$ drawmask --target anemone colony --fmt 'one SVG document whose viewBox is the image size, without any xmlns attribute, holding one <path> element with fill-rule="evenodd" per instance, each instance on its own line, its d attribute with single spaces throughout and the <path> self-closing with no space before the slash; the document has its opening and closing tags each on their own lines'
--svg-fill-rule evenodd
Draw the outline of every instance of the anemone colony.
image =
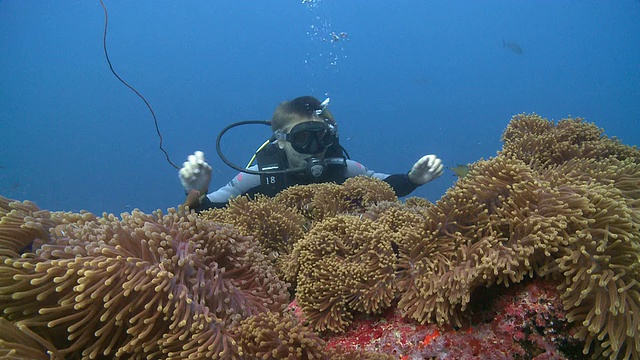
<svg viewBox="0 0 640 360">
<path fill-rule="evenodd" d="M 171 358 L 270 358 L 313 359 L 387 358 L 380 353 L 325 351 L 321 334 L 346 331 L 356 313 L 377 314 L 392 306 L 419 323 L 459 326 L 468 325 L 475 291 L 488 286 L 506 286 L 533 277 L 556 280 L 567 319 L 579 329 L 574 336 L 584 342 L 583 352 L 594 358 L 640 359 L 640 151 L 607 137 L 595 125 L 571 118 L 553 123 L 536 115 L 515 115 L 503 135 L 504 147 L 495 157 L 473 163 L 467 176 L 459 179 L 435 205 L 416 197 L 400 203 L 385 182 L 355 177 L 342 185 L 328 184 L 292 187 L 271 198 L 236 198 L 227 208 L 196 214 L 183 209 L 145 214 L 138 211 L 120 217 L 42 211 L 33 204 L 0 198 L 0 358 Z M 304 312 L 305 325 L 285 309 L 293 296 Z"/>
</svg>

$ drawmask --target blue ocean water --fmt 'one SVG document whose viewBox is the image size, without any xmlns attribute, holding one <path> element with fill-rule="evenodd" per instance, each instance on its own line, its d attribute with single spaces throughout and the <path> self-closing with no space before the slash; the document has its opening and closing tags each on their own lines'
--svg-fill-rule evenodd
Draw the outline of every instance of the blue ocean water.
<svg viewBox="0 0 640 360">
<path fill-rule="evenodd" d="M 556 121 L 569 115 L 586 118 L 629 145 L 640 145 L 640 4 L 636 1 L 443 1 L 317 0 L 295 1 L 139 1 L 104 0 L 109 12 L 108 49 L 115 70 L 148 100 L 155 112 L 171 160 L 179 165 L 195 150 L 203 150 L 214 168 L 211 190 L 226 184 L 236 173 L 221 162 L 215 152 L 215 137 L 223 127 L 238 120 L 269 119 L 277 103 L 302 95 L 332 98 L 330 107 L 339 124 L 341 140 L 352 158 L 379 172 L 404 173 L 424 154 L 436 154 L 450 167 L 493 156 L 501 147 L 500 136 L 512 115 L 531 111 Z M 151 114 L 143 101 L 113 76 L 103 55 L 104 12 L 98 0 L 0 0 L 0 195 L 16 199 L 32 201 L 44 209 L 120 213 L 138 208 L 146 212 L 177 206 L 185 197 L 176 173 L 162 154 Z M 227 155 L 242 167 L 269 133 L 268 127 L 249 126 L 229 132 L 222 147 Z M 413 193 L 437 201 L 457 178 L 448 169 L 443 176 Z"/>
</svg>

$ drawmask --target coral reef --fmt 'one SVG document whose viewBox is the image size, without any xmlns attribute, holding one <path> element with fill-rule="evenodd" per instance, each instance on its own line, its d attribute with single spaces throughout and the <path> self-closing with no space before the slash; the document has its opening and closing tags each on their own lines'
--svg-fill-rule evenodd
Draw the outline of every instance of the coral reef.
<svg viewBox="0 0 640 360">
<path fill-rule="evenodd" d="M 384 228 L 370 220 L 351 215 L 339 215 L 332 218 L 328 218 L 314 226 L 296 246 L 295 254 L 300 266 L 297 278 L 297 287 L 296 298 L 303 310 L 307 319 L 311 322 L 316 330 L 343 331 L 350 323 L 353 311 L 375 313 L 389 306 L 395 295 L 395 278 L 394 255 L 390 240 L 385 240 L 386 233 Z"/>
<path fill-rule="evenodd" d="M 359 255 L 351 258 L 351 249 L 333 239 L 367 239 L 360 232 L 360 226 L 370 227 L 370 233 L 377 232 L 376 241 L 390 244 L 399 254 L 384 265 L 397 271 L 395 280 L 386 282 L 388 300 L 395 286 L 402 314 L 420 322 L 463 327 L 469 324 L 469 308 L 474 292 L 493 285 L 508 286 L 531 277 L 548 277 L 560 281 L 561 298 L 569 321 L 577 325 L 576 338 L 585 341 L 584 352 L 594 357 L 637 358 L 640 347 L 640 275 L 638 271 L 640 264 L 640 211 L 640 152 L 602 134 L 602 130 L 579 119 L 564 119 L 557 124 L 535 115 L 518 115 L 512 120 L 503 137 L 505 144 L 498 156 L 472 164 L 468 176 L 458 181 L 437 204 L 380 202 L 367 208 L 350 230 L 319 226 L 349 215 L 325 219 L 316 224 L 293 249 L 301 265 L 298 275 L 298 300 L 308 320 L 318 330 L 344 331 L 356 310 L 345 300 L 351 296 L 360 299 L 364 296 L 345 284 L 357 274 L 351 267 L 362 259 Z M 382 300 L 374 310 L 381 311 L 390 303 Z M 384 273 L 372 268 L 369 276 L 377 277 Z M 357 311 L 373 312 L 362 308 Z"/>
<path fill-rule="evenodd" d="M 249 317 L 241 321 L 239 325 L 233 329 L 233 335 L 237 342 L 241 352 L 248 354 L 260 359 L 321 359 L 326 358 L 323 349 L 326 343 L 308 328 L 300 324 L 296 318 L 289 314 L 283 314 L 271 312 L 262 312 L 262 313 Z"/>
<path fill-rule="evenodd" d="M 290 187 L 274 197 L 236 198 L 224 209 L 196 214 L 181 209 L 147 215 L 137 211 L 121 216 L 45 212 L 31 203 L 0 200 L 0 356 L 44 358 L 265 358 L 370 359 L 403 356 L 434 358 L 478 357 L 555 359 L 578 358 L 640 359 L 640 151 L 607 137 L 594 125 L 572 117 L 555 123 L 533 114 L 515 115 L 502 136 L 504 147 L 495 157 L 469 165 L 469 171 L 435 204 L 413 197 L 401 204 L 386 182 L 358 177 L 342 183 Z M 285 307 L 294 293 L 301 319 L 295 319 Z M 357 336 L 361 343 L 339 342 L 334 332 Z M 323 350 L 324 339 L 328 339 L 329 350 Z M 363 326 L 362 318 L 376 326 Z"/>
<path fill-rule="evenodd" d="M 580 159 L 590 159 L 599 160 L 611 157 L 621 160 L 632 158 L 638 159 L 638 148 L 626 146 L 616 139 L 604 136 L 604 132 L 594 124 L 585 122 L 582 118 L 569 118 L 561 120 L 556 124 L 535 114 L 521 114 L 513 117 L 502 136 L 503 149 L 500 155 L 516 157 L 536 169 L 543 168 L 548 168 L 554 165 L 561 164 L 575 158 Z"/>
<path fill-rule="evenodd" d="M 503 150 L 497 157 L 472 164 L 470 173 L 455 184 L 435 206 L 428 209 L 421 236 L 413 237 L 413 246 L 401 247 L 398 281 L 400 297 L 399 305 L 404 314 L 424 323 L 431 322 L 463 326 L 472 295 L 477 289 L 495 284 L 507 285 L 521 281 L 528 276 L 546 276 L 560 280 L 561 296 L 569 321 L 578 324 L 577 338 L 585 341 L 584 353 L 595 357 L 638 358 L 640 351 L 640 210 L 640 151 L 603 136 L 602 130 L 579 119 L 564 119 L 556 125 L 536 115 L 519 115 L 514 118 L 505 132 Z"/>
<path fill-rule="evenodd" d="M 487 288 L 476 294 L 478 298 L 470 310 L 474 314 L 470 324 L 463 328 L 442 327 L 432 324 L 421 325 L 403 317 L 397 307 L 391 307 L 379 316 L 358 315 L 354 321 L 353 326 L 344 334 L 326 338 L 328 348 L 354 348 L 391 354 L 400 359 L 534 359 L 538 360 L 553 359 L 582 359 L 581 344 L 570 335 L 576 330 L 566 318 L 555 282 L 541 280 L 525 281 L 509 288 L 499 287 Z"/>
<path fill-rule="evenodd" d="M 251 236 L 260 243 L 262 252 L 275 268 L 279 276 L 289 282 L 295 282 L 295 277 L 287 276 L 290 272 L 286 267 L 288 263 L 288 258 L 292 252 L 294 244 L 303 236 L 307 220 L 302 214 L 293 208 L 286 206 L 283 202 L 263 196 L 259 195 L 250 200 L 247 196 L 241 196 L 231 200 L 226 209 L 215 209 L 204 211 L 199 215 L 205 220 L 229 224 L 239 230 L 242 234 Z"/>
<path fill-rule="evenodd" d="M 359 213 L 368 207 L 383 201 L 397 201 L 396 195 L 388 184 L 365 177 L 348 178 L 342 185 L 331 184 L 316 184 L 309 186 L 294 186 L 284 190 L 275 196 L 274 201 L 288 205 L 287 206 L 298 210 L 311 221 L 318 222 L 328 217 L 346 213 Z"/>
<path fill-rule="evenodd" d="M 131 214 L 123 214 L 121 220 L 109 214 L 99 218 L 86 213 L 79 218 L 71 215 L 69 224 L 62 223 L 52 230 L 53 239 L 34 252 L 28 252 L 19 257 L 5 257 L 0 267 L 0 308 L 4 317 L 31 338 L 41 338 L 53 345 L 60 356 L 67 358 L 123 357 L 128 358 L 185 358 L 190 356 L 227 359 L 239 357 L 238 349 L 229 331 L 241 319 L 266 311 L 282 311 L 288 302 L 286 284 L 279 280 L 261 254 L 252 238 L 241 235 L 231 227 L 204 221 L 192 213 L 171 210 L 165 215 L 158 212 L 150 216 L 136 211 Z"/>
<path fill-rule="evenodd" d="M 0 359 L 28 359 L 37 360 L 64 359 L 55 348 L 54 345 L 32 332 L 23 325 L 13 323 L 4 318 L 0 318 Z"/>
<path fill-rule="evenodd" d="M 7 258 L 19 257 L 21 252 L 29 247 L 36 246 L 49 240 L 49 229 L 56 225 L 56 222 L 51 220 L 49 211 L 41 210 L 34 204 L 28 201 L 22 202 L 12 201 L 6 198 L 0 196 L 0 259 Z"/>
</svg>

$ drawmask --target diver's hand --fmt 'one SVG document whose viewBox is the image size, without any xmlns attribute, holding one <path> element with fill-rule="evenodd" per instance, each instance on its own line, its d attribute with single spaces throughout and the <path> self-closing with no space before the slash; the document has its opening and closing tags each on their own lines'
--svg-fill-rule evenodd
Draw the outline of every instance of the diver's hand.
<svg viewBox="0 0 640 360">
<path fill-rule="evenodd" d="M 179 178 L 186 192 L 189 193 L 193 190 L 197 190 L 202 194 L 206 195 L 211 178 L 212 167 L 206 162 L 204 153 L 200 151 L 196 151 L 193 155 L 189 155 L 187 161 L 183 163 L 183 167 L 179 171 Z"/>
<path fill-rule="evenodd" d="M 416 162 L 413 166 L 408 175 L 410 181 L 417 185 L 422 185 L 442 175 L 443 171 L 443 167 L 442 162 L 436 155 L 425 155 Z"/>
</svg>

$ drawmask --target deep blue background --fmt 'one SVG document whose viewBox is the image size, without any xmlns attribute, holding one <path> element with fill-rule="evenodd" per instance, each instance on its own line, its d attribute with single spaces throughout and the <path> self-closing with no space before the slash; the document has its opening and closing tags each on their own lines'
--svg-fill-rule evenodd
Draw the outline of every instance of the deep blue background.
<svg viewBox="0 0 640 360">
<path fill-rule="evenodd" d="M 211 189 L 224 185 L 235 173 L 220 161 L 214 151 L 214 138 L 225 125 L 238 120 L 269 119 L 277 103 L 302 95 L 331 96 L 331 109 L 339 122 L 342 142 L 354 158 L 374 170 L 389 173 L 406 172 L 421 155 L 435 152 L 449 167 L 493 156 L 501 148 L 500 135 L 513 114 L 532 111 L 555 121 L 568 115 L 583 117 L 630 145 L 640 145 L 640 4 L 636 1 L 440 1 L 320 0 L 304 3 L 300 1 L 138 1 L 105 0 L 109 13 L 108 49 L 116 71 L 147 98 L 156 112 L 167 150 L 177 165 L 195 150 L 204 150 L 215 169 Z M 146 212 L 178 205 L 184 198 L 177 174 L 160 152 L 151 114 L 141 100 L 111 75 L 102 51 L 104 13 L 98 0 L 60 1 L 2 0 L 0 10 L 0 194 L 10 198 L 31 200 L 45 209 L 120 213 L 137 207 Z M 267 127 L 253 126 L 230 132 L 224 150 L 242 166 L 269 132 Z M 441 178 L 417 190 L 414 194 L 436 201 L 456 179 L 449 170 Z M 348 40 L 332 43 L 327 40 L 331 31 L 348 33 Z M 503 40 L 518 43 L 525 51 L 521 56 L 503 46 Z"/>
</svg>

